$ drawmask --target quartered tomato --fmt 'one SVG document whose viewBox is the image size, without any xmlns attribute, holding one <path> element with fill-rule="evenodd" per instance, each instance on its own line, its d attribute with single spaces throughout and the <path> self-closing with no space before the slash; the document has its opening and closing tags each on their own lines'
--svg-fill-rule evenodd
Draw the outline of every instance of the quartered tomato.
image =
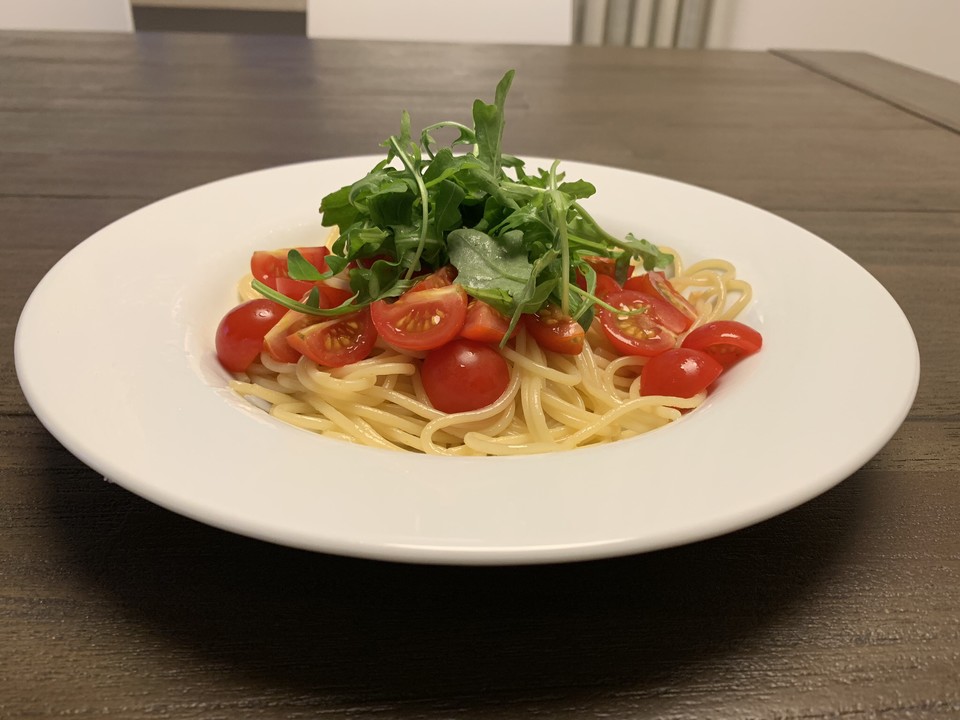
<svg viewBox="0 0 960 720">
<path fill-rule="evenodd" d="M 722 365 L 705 353 L 685 348 L 674 348 L 652 358 L 642 368 L 640 378 L 640 395 L 645 396 L 665 396 L 689 398 L 703 391 L 719 377 L 723 370 Z"/>
<path fill-rule="evenodd" d="M 651 271 L 640 275 L 629 278 L 624 285 L 625 289 L 638 291 L 660 299 L 674 308 L 683 319 L 676 321 L 678 329 L 671 325 L 675 332 L 684 332 L 697 320 L 697 312 L 688 300 L 676 290 L 661 271 Z M 669 315 L 671 322 L 674 315 Z"/>
<path fill-rule="evenodd" d="M 408 292 L 413 292 L 430 289 L 435 289 L 451 285 L 457 276 L 457 269 L 451 265 L 447 265 L 434 272 L 422 277 Z"/>
<path fill-rule="evenodd" d="M 219 324 L 216 334 L 216 348 L 218 359 L 225 368 L 232 372 L 244 372 L 262 351 L 266 333 L 279 321 L 285 312 L 283 308 L 270 300 L 256 299 L 244 303 L 230 310 Z"/>
<path fill-rule="evenodd" d="M 522 317 L 528 332 L 543 349 L 562 354 L 577 355 L 583 351 L 585 334 L 582 327 L 568 315 L 564 314 L 559 306 L 548 303 L 535 314 L 527 314 Z"/>
<path fill-rule="evenodd" d="M 287 258 L 290 248 L 269 251 L 255 251 L 251 259 L 251 272 L 254 278 L 276 289 L 276 278 L 289 277 Z M 304 258 L 308 262 L 321 272 L 327 272 L 328 268 L 325 259 L 330 252 L 327 247 L 301 247 L 297 249 Z"/>
<path fill-rule="evenodd" d="M 510 319 L 505 316 L 485 302 L 473 298 L 468 305 L 465 322 L 460 332 L 460 337 L 486 343 L 499 344 L 509 329 Z M 519 328 L 517 325 L 510 337 L 515 336 Z"/>
<path fill-rule="evenodd" d="M 467 312 L 468 296 L 462 286 L 454 284 L 439 288 L 407 292 L 392 304 L 382 300 L 374 302 L 371 306 L 371 317 L 376 330 L 384 341 L 397 348 L 416 351 L 431 350 L 445 344 L 457 336 L 464 324 Z"/>
<path fill-rule="evenodd" d="M 507 363 L 497 350 L 483 343 L 465 339 L 456 339 L 439 348 L 429 352 L 421 365 L 421 376 L 425 392 L 435 408 L 446 413 L 468 412 L 490 405 L 502 395 L 510 382 L 510 373 Z"/>
<path fill-rule="evenodd" d="M 711 356 L 725 368 L 731 367 L 742 359 L 759 351 L 762 346 L 762 337 L 759 332 L 737 321 L 722 320 L 712 322 L 695 329 L 683 340 L 682 347 L 701 351 Z"/>
<path fill-rule="evenodd" d="M 675 347 L 677 340 L 676 332 L 666 327 L 660 318 L 659 311 L 661 303 L 650 296 L 630 290 L 624 290 L 606 297 L 606 302 L 615 307 L 630 311 L 643 310 L 637 314 L 615 313 L 601 307 L 597 313 L 603 332 L 618 351 L 624 354 L 652 357 Z"/>
<path fill-rule="evenodd" d="M 292 348 L 320 365 L 328 367 L 339 367 L 363 360 L 370 355 L 377 337 L 376 331 L 371 321 L 369 310 L 365 308 L 359 311 L 310 325 L 288 336 L 287 341 Z"/>
</svg>

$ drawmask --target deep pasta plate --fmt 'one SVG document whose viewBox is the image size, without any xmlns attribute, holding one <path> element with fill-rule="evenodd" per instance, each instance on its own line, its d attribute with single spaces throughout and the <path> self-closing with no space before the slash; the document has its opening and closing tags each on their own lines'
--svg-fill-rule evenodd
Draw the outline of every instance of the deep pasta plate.
<svg viewBox="0 0 960 720">
<path fill-rule="evenodd" d="M 590 179 L 599 191 L 584 204 L 613 231 L 632 233 L 678 250 L 688 262 L 708 257 L 728 258 L 754 287 L 754 299 L 741 318 L 764 333 L 764 349 L 726 373 L 703 405 L 673 424 L 635 438 L 560 453 L 502 458 L 443 458 L 354 446 L 282 424 L 233 393 L 214 353 L 212 337 L 220 317 L 235 301 L 235 280 L 254 249 L 315 244 L 325 237 L 316 210 L 319 196 L 366 173 L 376 157 L 320 161 L 266 170 L 211 183 L 152 204 L 102 229 L 65 256 L 43 279 L 24 308 L 15 338 L 17 371 L 24 393 L 40 420 L 80 460 L 129 490 L 176 512 L 234 532 L 296 547 L 360 557 L 430 563 L 495 564 L 567 561 L 635 553 L 711 537 L 769 518 L 826 491 L 865 463 L 893 436 L 911 406 L 920 374 L 916 340 L 897 302 L 864 269 L 823 240 L 768 212 L 709 191 L 645 174 L 579 163 L 562 163 L 569 175 Z M 824 347 L 844 348 L 842 365 L 821 351 Z M 73 348 L 69 366 L 53 346 Z M 838 304 L 848 309 L 840 322 L 829 309 Z M 149 275 L 130 275 L 130 268 L 149 268 Z"/>
</svg>

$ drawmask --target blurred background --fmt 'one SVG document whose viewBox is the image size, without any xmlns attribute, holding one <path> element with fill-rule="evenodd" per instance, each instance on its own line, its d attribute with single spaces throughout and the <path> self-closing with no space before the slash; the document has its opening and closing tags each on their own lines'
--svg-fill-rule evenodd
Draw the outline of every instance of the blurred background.
<svg viewBox="0 0 960 720">
<path fill-rule="evenodd" d="M 960 82 L 960 0 L 485 0 L 481 18 L 470 0 L 295 0 L 0 0 L 0 28 L 49 30 L 170 31 L 275 34 L 424 41 L 612 45 L 665 48 L 761 49 L 819 49 L 864 51 Z"/>
</svg>

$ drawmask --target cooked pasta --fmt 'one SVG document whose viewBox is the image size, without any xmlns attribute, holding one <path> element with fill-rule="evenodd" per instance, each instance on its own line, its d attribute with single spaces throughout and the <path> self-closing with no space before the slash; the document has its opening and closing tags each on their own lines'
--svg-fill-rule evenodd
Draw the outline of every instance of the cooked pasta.
<svg viewBox="0 0 960 720">
<path fill-rule="evenodd" d="M 379 448 L 452 456 L 516 455 L 566 450 L 632 437 L 666 425 L 703 402 L 706 392 L 687 398 L 641 395 L 640 372 L 648 358 L 616 353 L 595 322 L 587 334 L 583 353 L 572 357 L 543 350 L 522 328 L 513 342 L 502 350 L 510 370 L 510 381 L 500 398 L 489 406 L 470 412 L 446 414 L 434 409 L 425 393 L 418 370 L 424 353 L 404 353 L 379 342 L 369 358 L 340 368 L 323 368 L 304 356 L 296 363 L 279 363 L 266 353 L 230 385 L 238 394 L 251 399 L 281 421 L 325 436 Z M 671 284 L 689 300 L 699 315 L 691 330 L 711 321 L 734 318 L 751 300 L 751 286 L 737 277 L 733 264 L 722 260 L 704 260 L 685 268 L 676 252 L 663 247 L 675 257 Z M 241 301 L 258 297 L 246 276 L 239 284 Z"/>
</svg>

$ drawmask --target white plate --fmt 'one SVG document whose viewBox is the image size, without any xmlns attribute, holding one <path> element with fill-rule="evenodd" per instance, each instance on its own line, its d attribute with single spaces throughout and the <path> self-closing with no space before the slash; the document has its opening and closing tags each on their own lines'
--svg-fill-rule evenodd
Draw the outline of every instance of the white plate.
<svg viewBox="0 0 960 720">
<path fill-rule="evenodd" d="M 317 243 L 325 237 L 316 210 L 323 194 L 362 176 L 377 160 L 367 157 L 305 163 L 226 179 L 161 200 L 104 228 L 65 256 L 38 285 L 22 313 L 16 336 L 16 366 L 25 395 L 42 423 L 79 459 L 119 484 L 159 505 L 218 527 L 290 546 L 348 555 L 416 562 L 494 564 L 565 561 L 635 553 L 711 537 L 771 517 L 821 493 L 854 472 L 881 448 L 900 426 L 915 396 L 919 373 L 918 350 L 910 325 L 893 299 L 866 271 L 829 244 L 783 219 L 728 197 L 661 178 L 581 163 L 563 163 L 569 177 L 585 177 L 599 189 L 586 205 L 605 226 L 677 248 L 687 260 L 726 257 L 754 285 L 755 299 L 744 318 L 764 334 L 764 350 L 727 374 L 704 406 L 671 426 L 618 444 L 544 456 L 448 459 L 361 448 L 285 426 L 232 395 L 214 355 L 212 338 L 221 315 L 234 304 L 235 280 L 244 272 L 252 249 Z"/>
</svg>

